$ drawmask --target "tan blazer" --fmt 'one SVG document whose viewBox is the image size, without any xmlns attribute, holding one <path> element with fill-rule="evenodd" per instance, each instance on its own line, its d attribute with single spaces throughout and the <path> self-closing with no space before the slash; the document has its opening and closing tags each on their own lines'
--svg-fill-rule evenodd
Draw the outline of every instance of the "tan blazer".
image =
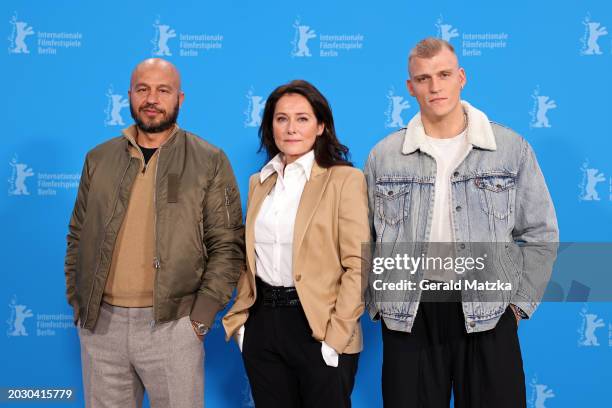
<svg viewBox="0 0 612 408">
<path fill-rule="evenodd" d="M 362 334 L 359 319 L 364 310 L 363 296 L 366 279 L 362 272 L 362 244 L 369 240 L 367 189 L 364 175 L 360 170 L 346 166 L 334 166 L 328 169 L 322 168 L 315 161 L 310 178 L 303 190 L 295 221 L 293 244 L 293 277 L 298 294 L 314 338 L 318 341 L 324 341 L 340 353 L 356 353 L 362 350 Z M 262 183 L 258 172 L 250 177 L 246 222 L 246 240 L 247 268 L 239 279 L 235 303 L 223 319 L 227 341 L 247 321 L 250 306 L 254 304 L 256 296 L 254 232 L 255 220 L 264 200 L 275 184 L 277 176 L 273 174 Z"/>
</svg>

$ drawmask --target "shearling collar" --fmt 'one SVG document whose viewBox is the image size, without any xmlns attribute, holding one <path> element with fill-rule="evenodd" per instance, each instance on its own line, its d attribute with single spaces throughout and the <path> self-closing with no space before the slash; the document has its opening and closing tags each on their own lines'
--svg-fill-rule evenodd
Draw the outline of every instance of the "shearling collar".
<svg viewBox="0 0 612 408">
<path fill-rule="evenodd" d="M 473 107 L 466 101 L 461 101 L 464 109 L 468 116 L 467 141 L 472 146 L 487 150 L 496 150 L 496 143 L 492 127 L 488 118 L 483 112 Z M 420 111 L 410 120 L 405 131 L 404 143 L 402 149 L 402 154 L 408 154 L 412 153 L 418 149 L 422 149 L 427 143 L 423 124 L 422 124 Z"/>
</svg>

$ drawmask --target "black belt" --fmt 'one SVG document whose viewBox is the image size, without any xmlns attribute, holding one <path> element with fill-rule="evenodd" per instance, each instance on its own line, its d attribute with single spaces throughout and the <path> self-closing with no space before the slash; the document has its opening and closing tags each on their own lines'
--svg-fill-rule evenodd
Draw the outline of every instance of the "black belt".
<svg viewBox="0 0 612 408">
<path fill-rule="evenodd" d="M 273 307 L 293 307 L 300 306 L 300 302 L 297 291 L 295 287 L 286 287 L 269 285 L 258 277 L 256 277 L 257 294 L 257 298 L 264 306 Z"/>
</svg>

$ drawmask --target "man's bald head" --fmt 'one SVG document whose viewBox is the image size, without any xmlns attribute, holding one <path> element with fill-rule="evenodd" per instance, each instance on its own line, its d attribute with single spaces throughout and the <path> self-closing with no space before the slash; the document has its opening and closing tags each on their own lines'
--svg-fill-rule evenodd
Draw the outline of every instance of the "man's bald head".
<svg viewBox="0 0 612 408">
<path fill-rule="evenodd" d="M 177 90 L 181 92 L 181 80 L 179 70 L 170 62 L 160 58 L 149 58 L 139 63 L 134 69 L 131 76 L 130 88 L 133 88 L 140 78 L 142 76 L 150 73 L 154 73 L 160 78 L 166 81 Z"/>
<path fill-rule="evenodd" d="M 130 99 L 130 110 L 138 128 L 143 131 L 151 134 L 160 133 L 167 133 L 174 125 L 184 98 L 181 86 L 180 74 L 173 64 L 165 60 L 157 58 L 152 58 L 139 63 L 132 72 L 129 95 Z"/>
</svg>

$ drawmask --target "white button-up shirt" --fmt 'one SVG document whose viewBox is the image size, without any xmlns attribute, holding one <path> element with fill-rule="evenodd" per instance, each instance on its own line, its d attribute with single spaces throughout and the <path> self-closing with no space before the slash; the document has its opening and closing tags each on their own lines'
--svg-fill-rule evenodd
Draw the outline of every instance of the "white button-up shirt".
<svg viewBox="0 0 612 408">
<path fill-rule="evenodd" d="M 278 154 L 269 162 L 264 167 L 260 173 L 260 181 L 262 182 L 275 173 L 278 174 L 276 184 L 264 201 L 255 221 L 254 240 L 256 259 L 256 274 L 266 283 L 275 286 L 291 287 L 295 286 L 292 267 L 293 254 L 292 250 L 295 219 L 304 187 L 309 178 L 314 162 L 314 151 L 311 151 L 286 166 L 282 162 L 282 154 Z"/>
</svg>

